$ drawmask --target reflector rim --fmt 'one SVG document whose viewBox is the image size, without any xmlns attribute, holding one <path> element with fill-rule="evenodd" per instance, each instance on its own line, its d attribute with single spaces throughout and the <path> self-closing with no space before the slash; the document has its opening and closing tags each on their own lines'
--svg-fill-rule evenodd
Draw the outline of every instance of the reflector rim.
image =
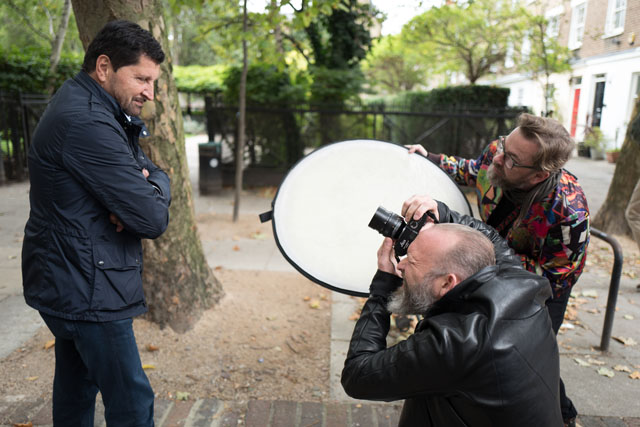
<svg viewBox="0 0 640 427">
<path fill-rule="evenodd" d="M 353 140 L 348 140 L 330 143 L 318 148 L 300 159 L 289 169 L 278 187 L 278 189 L 271 203 L 272 211 L 273 211 L 271 220 L 273 233 L 276 244 L 280 252 L 287 261 L 299 272 L 305 277 L 313 282 L 333 291 L 352 296 L 359 297 L 368 297 L 369 293 L 360 292 L 337 287 L 323 281 L 310 274 L 291 259 L 283 248 L 278 237 L 276 226 L 276 222 L 275 205 L 284 183 L 295 168 L 306 159 L 312 155 L 320 151 L 338 144 L 350 142 L 359 142 L 366 141 L 378 143 L 383 143 L 402 148 L 408 151 L 409 149 L 402 145 L 387 141 L 374 140 L 368 139 L 357 139 Z M 434 165 L 445 176 L 452 182 L 461 194 L 468 208 L 469 215 L 473 217 L 473 211 L 467 198 L 461 190 L 459 185 L 446 173 L 438 167 Z M 429 159 L 421 154 L 416 152 L 416 154 L 431 163 Z M 375 272 L 372 272 L 372 279 Z"/>
</svg>

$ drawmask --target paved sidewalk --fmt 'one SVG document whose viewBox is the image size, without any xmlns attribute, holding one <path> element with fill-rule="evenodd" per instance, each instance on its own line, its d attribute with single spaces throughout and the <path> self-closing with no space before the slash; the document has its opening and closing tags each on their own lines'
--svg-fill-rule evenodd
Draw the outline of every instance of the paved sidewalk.
<svg viewBox="0 0 640 427">
<path fill-rule="evenodd" d="M 332 298 L 330 398 L 324 403 L 276 401 L 231 402 L 208 399 L 182 402 L 156 399 L 155 419 L 158 426 L 348 426 L 384 426 L 397 424 L 400 404 L 376 403 L 352 400 L 345 395 L 339 383 L 339 377 L 354 322 L 347 319 L 357 307 L 357 300 L 334 292 Z M 575 289 L 580 292 L 591 291 L 580 311 L 580 325 L 574 329 L 567 329 L 559 337 L 561 356 L 561 371 L 570 395 L 581 414 L 579 420 L 582 427 L 601 426 L 640 426 L 640 406 L 637 402 L 640 391 L 640 380 L 630 380 L 627 373 L 616 371 L 614 379 L 598 375 L 596 371 L 600 365 L 581 366 L 575 359 L 596 360 L 611 369 L 616 365 L 640 366 L 640 346 L 626 346 L 616 341 L 611 341 L 609 353 L 602 353 L 596 349 L 600 342 L 609 282 L 607 272 L 588 268 Z M 43 325 L 36 311 L 25 306 L 21 291 L 20 256 L 22 232 L 28 213 L 28 183 L 0 186 L 0 338 L 0 360 L 18 347 Z M 224 242 L 203 240 L 203 246 L 208 260 L 229 269 L 261 269 L 275 271 L 295 271 L 282 257 L 272 240 L 249 240 L 242 242 L 244 251 L 219 251 Z M 51 425 L 51 403 L 28 396 L 3 396 L 0 390 L 0 427 L 30 421 L 35 425 Z M 587 194 L 592 214 L 603 204 L 615 165 L 575 157 L 568 163 L 568 169 L 578 176 Z M 618 308 L 613 330 L 613 336 L 631 337 L 640 342 L 637 321 L 640 317 L 640 294 L 634 291 L 638 279 L 623 277 L 618 298 Z M 194 198 L 196 212 L 231 213 L 232 192 L 226 190 L 215 196 L 201 197 L 196 194 Z M 271 200 L 248 191 L 241 204 L 241 213 L 254 215 L 270 209 Z M 197 138 L 186 142 L 193 188 L 197 190 Z M 96 426 L 103 425 L 102 408 L 99 403 Z"/>
</svg>

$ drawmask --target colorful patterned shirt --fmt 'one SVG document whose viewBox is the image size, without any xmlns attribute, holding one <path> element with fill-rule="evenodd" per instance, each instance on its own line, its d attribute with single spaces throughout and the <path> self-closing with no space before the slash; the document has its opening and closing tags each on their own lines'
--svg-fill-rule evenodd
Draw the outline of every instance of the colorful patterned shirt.
<svg viewBox="0 0 640 427">
<path fill-rule="evenodd" d="M 589 240 L 589 213 L 585 195 L 575 176 L 563 169 L 556 187 L 540 201 L 533 203 L 521 222 L 514 227 L 510 226 L 520 212 L 519 206 L 510 212 L 502 223 L 511 228 L 506 233 L 507 244 L 521 256 L 523 267 L 549 279 L 555 298 L 570 290 L 582 273 L 586 259 L 586 250 Z M 471 160 L 453 156 L 440 155 L 440 167 L 460 185 L 475 187 L 477 196 L 479 212 L 483 221 L 487 220 L 502 198 L 503 194 L 502 189 L 491 186 L 487 173 L 497 149 L 497 140 L 488 146 L 477 159 Z M 505 236 L 505 230 L 498 226 L 496 230 Z"/>
</svg>

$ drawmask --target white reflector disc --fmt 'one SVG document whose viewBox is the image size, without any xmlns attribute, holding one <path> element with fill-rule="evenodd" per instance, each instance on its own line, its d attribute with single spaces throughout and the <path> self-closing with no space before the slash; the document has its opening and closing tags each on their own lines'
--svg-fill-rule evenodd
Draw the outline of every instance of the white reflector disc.
<svg viewBox="0 0 640 427">
<path fill-rule="evenodd" d="M 377 268 L 377 251 L 383 239 L 382 235 L 367 226 L 379 205 L 400 215 L 402 203 L 414 194 L 426 194 L 445 203 L 452 209 L 464 214 L 472 215 L 468 202 L 458 187 L 445 173 L 423 156 L 411 153 L 403 146 L 374 140 L 354 140 L 327 145 L 304 157 L 290 170 L 280 186 L 273 202 L 273 227 L 275 239 L 282 254 L 294 267 L 311 280 L 330 289 L 350 295 L 367 296 L 370 282 Z"/>
</svg>

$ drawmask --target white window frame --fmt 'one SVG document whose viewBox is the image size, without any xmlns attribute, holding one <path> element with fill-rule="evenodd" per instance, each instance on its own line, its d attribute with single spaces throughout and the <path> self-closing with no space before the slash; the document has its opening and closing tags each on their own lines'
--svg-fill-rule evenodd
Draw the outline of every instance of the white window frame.
<svg viewBox="0 0 640 427">
<path fill-rule="evenodd" d="M 523 63 L 529 63 L 532 47 L 531 38 L 529 32 L 527 31 L 524 36 L 522 42 L 520 51 L 521 57 Z"/>
<path fill-rule="evenodd" d="M 504 63 L 504 67 L 507 69 L 511 68 L 515 66 L 514 55 L 514 47 L 513 42 L 508 42 L 506 46 L 505 56 Z"/>
<path fill-rule="evenodd" d="M 561 16 L 563 14 L 564 10 L 563 6 L 558 6 L 549 10 L 544 14 L 548 24 L 547 28 L 546 35 L 549 39 L 556 39 L 559 35 Z"/>
<path fill-rule="evenodd" d="M 605 25 L 604 38 L 609 37 L 620 35 L 624 32 L 624 25 L 626 16 L 627 0 L 609 0 L 608 4 L 606 21 Z M 615 21 L 617 16 L 620 16 L 620 22 L 616 27 Z"/>
<path fill-rule="evenodd" d="M 572 0 L 571 5 L 572 12 L 571 13 L 571 22 L 568 46 L 570 50 L 581 48 L 584 34 L 587 15 L 587 0 Z M 583 8 L 582 21 L 578 21 L 580 15 L 578 11 Z"/>
</svg>

